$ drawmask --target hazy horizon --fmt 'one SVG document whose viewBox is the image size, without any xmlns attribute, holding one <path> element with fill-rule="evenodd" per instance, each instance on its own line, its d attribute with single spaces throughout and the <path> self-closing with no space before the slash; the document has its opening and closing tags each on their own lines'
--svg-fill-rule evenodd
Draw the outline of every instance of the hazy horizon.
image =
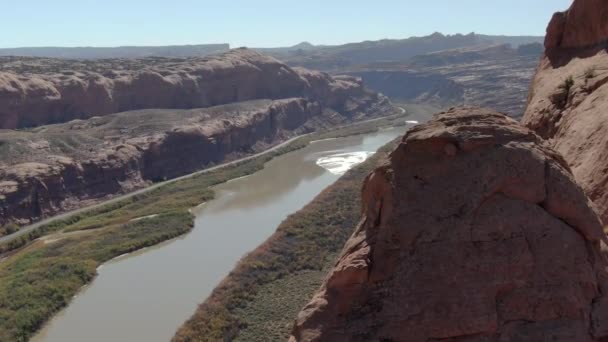
<svg viewBox="0 0 608 342">
<path fill-rule="evenodd" d="M 458 33 L 450 34 L 445 34 L 441 32 L 433 32 L 426 35 L 419 36 L 399 37 L 392 37 L 373 40 L 359 40 L 351 41 L 335 44 L 316 44 L 315 42 L 307 41 L 302 41 L 280 46 L 260 46 L 238 45 L 231 44 L 228 42 L 207 42 L 184 44 L 149 45 L 140 45 L 136 44 L 100 46 L 96 45 L 86 46 L 22 46 L 0 47 L 0 49 L 18 49 L 41 48 L 109 48 L 152 47 L 190 46 L 213 45 L 219 45 L 228 44 L 231 49 L 243 47 L 260 49 L 269 48 L 280 48 L 296 46 L 302 44 L 308 43 L 314 46 L 336 46 L 353 43 L 359 43 L 367 41 L 394 40 L 401 40 L 413 38 L 426 37 L 436 33 L 440 33 L 446 36 L 463 35 L 467 35 L 473 33 L 479 35 L 514 37 L 544 37 L 544 35 L 519 35 L 497 34 L 488 34 L 481 32 Z"/>
<path fill-rule="evenodd" d="M 448 0 L 438 0 L 422 3 L 411 1 L 382 0 L 371 3 L 355 3 L 339 0 L 330 3 L 314 0 L 305 3 L 293 2 L 286 6 L 284 1 L 266 0 L 253 3 L 237 0 L 231 3 L 212 3 L 190 0 L 173 1 L 169 4 L 136 0 L 127 3 L 114 0 L 101 2 L 92 0 L 59 0 L 36 4 L 36 11 L 32 11 L 32 3 L 13 3 L 5 9 L 5 18 L 0 24 L 0 30 L 19 33 L 6 36 L 0 44 L 0 48 L 63 47 L 105 47 L 228 44 L 232 47 L 244 46 L 258 48 L 289 47 L 306 41 L 316 45 L 338 45 L 355 42 L 427 36 L 435 32 L 452 35 L 473 32 L 489 35 L 528 36 L 543 36 L 548 22 L 554 12 L 567 9 L 572 0 L 541 0 L 531 3 L 525 0 L 515 0 L 508 3 L 490 3 L 479 0 L 464 0 L 456 4 Z M 520 8 L 527 8 L 523 14 Z"/>
</svg>

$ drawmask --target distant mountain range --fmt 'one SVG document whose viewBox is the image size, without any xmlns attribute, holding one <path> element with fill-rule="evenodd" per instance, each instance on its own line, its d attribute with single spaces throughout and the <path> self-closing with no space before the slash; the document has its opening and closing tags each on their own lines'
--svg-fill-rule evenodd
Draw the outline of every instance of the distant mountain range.
<svg viewBox="0 0 608 342">
<path fill-rule="evenodd" d="M 404 60 L 417 55 L 457 48 L 503 44 L 509 44 L 515 47 L 526 44 L 542 42 L 544 38 L 540 36 L 494 36 L 471 33 L 466 35 L 459 34 L 451 35 L 444 35 L 439 32 L 428 36 L 403 39 L 390 39 L 352 43 L 341 45 L 314 45 L 308 42 L 304 42 L 290 47 L 268 48 L 254 48 L 259 51 L 271 55 L 292 65 L 306 66 L 323 70 L 333 69 L 351 65 L 370 63 L 371 62 Z M 138 58 L 154 56 L 163 57 L 187 57 L 202 56 L 224 52 L 230 49 L 230 44 L 206 44 L 202 45 L 144 46 L 100 47 L 36 47 L 8 48 L 0 49 L 0 56 L 21 56 L 80 59 L 125 58 Z"/>
<path fill-rule="evenodd" d="M 399 62 L 405 61 L 415 56 L 447 50 L 473 47 L 477 48 L 508 44 L 516 48 L 525 45 L 543 43 L 544 37 L 540 36 L 497 36 L 483 35 L 472 33 L 464 35 L 460 34 L 446 35 L 439 33 L 435 33 L 428 36 L 394 40 L 390 39 L 374 41 L 367 41 L 334 46 L 315 46 L 305 42 L 289 48 L 258 49 L 258 51 L 272 55 L 292 66 L 301 66 L 319 70 L 332 71 L 364 64 L 383 62 Z"/>
</svg>

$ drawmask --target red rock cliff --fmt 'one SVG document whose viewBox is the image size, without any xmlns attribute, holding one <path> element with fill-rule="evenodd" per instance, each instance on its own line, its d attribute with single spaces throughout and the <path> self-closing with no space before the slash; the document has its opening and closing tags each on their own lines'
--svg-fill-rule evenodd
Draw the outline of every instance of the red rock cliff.
<svg viewBox="0 0 608 342">
<path fill-rule="evenodd" d="M 544 46 L 548 49 L 575 49 L 592 47 L 605 42 L 608 40 L 608 23 L 606 20 L 608 17 L 608 7 L 605 0 L 575 0 L 568 11 L 555 13 L 548 27 Z"/>
<path fill-rule="evenodd" d="M 361 221 L 320 290 L 297 317 L 291 341 L 597 341 L 608 336 L 608 282 L 607 263 L 600 251 L 600 243 L 606 239 L 600 222 L 583 191 L 575 182 L 565 161 L 538 136 L 502 114 L 483 109 L 461 108 L 438 114 L 434 120 L 409 131 L 398 148 L 391 154 L 389 164 L 376 170 L 367 179 L 363 188 L 363 209 Z"/>
<path fill-rule="evenodd" d="M 366 89 L 359 78 L 347 76 L 331 76 L 325 73 L 289 67 L 275 59 L 247 49 L 237 49 L 218 56 L 181 59 L 154 58 L 139 60 L 101 60 L 84 62 L 72 60 L 8 58 L 0 59 L 0 66 L 10 72 L 0 72 L 0 128 L 40 126 L 29 130 L 0 130 L 0 226 L 9 222 L 26 223 L 144 186 L 150 182 L 177 177 L 246 153 L 257 152 L 297 134 L 319 128 L 385 114 L 393 109 L 386 97 Z M 199 108 L 187 112 L 171 108 Z M 52 122 L 61 124 L 38 126 Z"/>
<path fill-rule="evenodd" d="M 2 69 L 9 72 L 0 72 L 0 128 L 11 128 L 37 126 L 138 109 L 155 108 L 189 109 L 257 99 L 281 99 L 295 97 L 304 97 L 345 114 L 354 114 L 367 111 L 370 102 L 383 100 L 377 94 L 365 90 L 360 80 L 353 77 L 332 77 L 325 73 L 291 68 L 271 57 L 243 48 L 219 55 L 201 58 L 170 59 L 166 58 L 134 60 L 101 60 L 86 63 L 75 60 L 33 59 L 0 59 Z"/>
<path fill-rule="evenodd" d="M 546 50 L 532 84 L 526 111 L 522 122 L 542 136 L 548 139 L 553 147 L 562 154 L 570 166 L 577 181 L 586 191 L 597 206 L 603 220 L 608 221 L 608 137 L 608 55 L 606 51 L 608 39 L 608 2 L 600 0 L 576 0 L 568 11 L 555 14 L 548 28 L 545 46 Z"/>
</svg>

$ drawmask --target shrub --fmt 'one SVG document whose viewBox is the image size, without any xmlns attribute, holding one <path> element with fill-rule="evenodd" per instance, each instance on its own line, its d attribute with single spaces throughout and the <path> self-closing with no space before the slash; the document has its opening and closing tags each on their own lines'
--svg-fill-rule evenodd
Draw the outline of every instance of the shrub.
<svg viewBox="0 0 608 342">
<path fill-rule="evenodd" d="M 586 69 L 584 75 L 585 79 L 591 79 L 595 77 L 596 76 L 596 72 L 595 67 L 594 68 L 593 66 Z"/>
<path fill-rule="evenodd" d="M 564 80 L 562 84 L 560 84 L 559 88 L 565 90 L 568 94 L 572 88 L 573 87 L 575 82 L 573 76 L 571 75 Z"/>
<path fill-rule="evenodd" d="M 19 226 L 18 226 L 14 223 L 9 223 L 1 228 L 0 231 L 1 232 L 0 235 L 9 235 L 19 230 Z"/>
</svg>

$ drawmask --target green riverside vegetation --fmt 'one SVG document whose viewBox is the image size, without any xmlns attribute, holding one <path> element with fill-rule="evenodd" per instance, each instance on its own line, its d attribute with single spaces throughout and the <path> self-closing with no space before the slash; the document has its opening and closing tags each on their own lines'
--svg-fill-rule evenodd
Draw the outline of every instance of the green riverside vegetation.
<svg viewBox="0 0 608 342">
<path fill-rule="evenodd" d="M 195 220 L 189 209 L 212 199 L 214 195 L 212 187 L 226 181 L 253 173 L 263 168 L 265 163 L 276 156 L 304 147 L 312 140 L 372 132 L 380 127 L 394 125 L 396 120 L 403 121 L 403 116 L 398 115 L 368 123 L 356 124 L 333 131 L 304 136 L 283 147 L 251 159 L 177 181 L 118 202 L 87 211 L 41 226 L 25 235 L 0 246 L 3 259 L 0 263 L 0 341 L 26 341 L 55 313 L 67 305 L 80 288 L 94 279 L 97 267 L 115 257 L 168 240 L 188 232 L 192 229 Z M 326 241 L 331 247 L 324 250 L 331 251 L 320 257 L 312 246 L 302 246 L 293 252 L 297 262 L 293 262 L 293 270 L 321 270 L 333 252 L 344 241 L 344 232 L 335 233 L 335 229 L 326 229 Z M 268 281 L 289 274 L 282 267 L 268 273 L 268 260 L 264 259 L 258 263 L 246 267 L 259 267 Z M 309 222 L 301 221 L 298 226 L 301 231 L 294 231 L 294 238 L 308 237 L 312 240 L 316 232 L 305 227 L 320 224 L 311 217 Z M 233 327 L 232 310 L 224 320 L 224 314 L 218 311 L 218 319 L 211 330 L 222 332 Z M 353 208 L 345 205 L 342 217 L 330 209 L 336 223 L 352 229 L 351 221 L 346 222 L 344 216 L 349 216 Z M 354 196 L 346 190 L 336 201 L 349 202 Z M 248 298 L 256 292 L 239 294 Z M 269 284 L 269 281 L 260 282 L 256 277 L 254 283 Z M 223 310 L 231 310 L 237 307 L 229 306 Z M 358 173 L 351 172 L 349 178 Z"/>
<path fill-rule="evenodd" d="M 289 334 L 294 318 L 319 287 L 360 218 L 360 193 L 363 181 L 370 172 L 383 162 L 400 140 L 396 139 L 382 148 L 371 158 L 348 172 L 301 210 L 287 218 L 267 241 L 240 261 L 234 270 L 222 282 L 189 320 L 179 329 L 174 338 L 173 342 L 201 341 L 285 341 Z"/>
</svg>

